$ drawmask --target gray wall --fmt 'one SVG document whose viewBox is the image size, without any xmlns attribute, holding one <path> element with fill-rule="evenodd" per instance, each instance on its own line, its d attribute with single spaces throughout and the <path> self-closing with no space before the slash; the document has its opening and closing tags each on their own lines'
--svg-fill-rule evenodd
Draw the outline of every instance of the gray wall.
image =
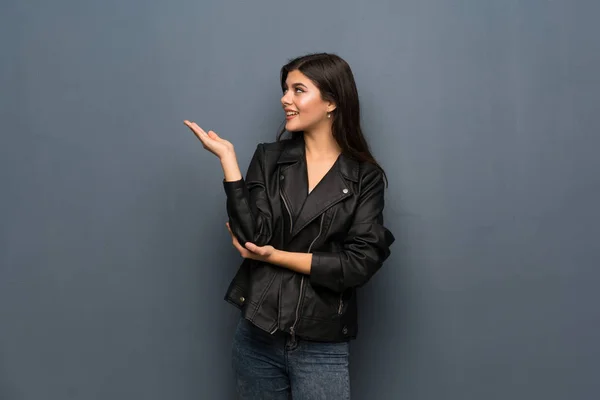
<svg viewBox="0 0 600 400">
<path fill-rule="evenodd" d="M 391 177 L 385 219 L 398 238 L 386 267 L 361 291 L 360 336 L 352 346 L 352 380 L 355 399 L 595 399 L 600 365 L 599 265 L 600 205 L 600 54 L 599 1 L 443 1 L 252 1 L 26 1 L 4 1 L 0 6 L 0 224 L 0 396 L 1 400 L 130 399 L 233 399 L 234 393 L 228 350 L 237 314 L 221 297 L 240 260 L 228 238 L 220 167 L 181 123 L 187 117 L 233 141 L 244 171 L 257 142 L 273 140 L 283 115 L 279 107 L 278 71 L 287 59 L 311 51 L 333 51 L 347 59 L 355 71 L 364 112 L 364 125 L 375 153 Z"/>
</svg>

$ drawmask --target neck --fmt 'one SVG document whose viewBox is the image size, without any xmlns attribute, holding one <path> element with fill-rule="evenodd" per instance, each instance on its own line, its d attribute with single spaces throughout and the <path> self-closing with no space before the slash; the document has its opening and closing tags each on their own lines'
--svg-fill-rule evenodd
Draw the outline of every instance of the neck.
<svg viewBox="0 0 600 400">
<path fill-rule="evenodd" d="M 333 136 L 330 123 L 329 125 L 309 131 L 304 131 L 304 136 L 306 155 L 312 159 L 318 159 L 337 158 L 342 151 L 342 150 Z"/>
</svg>

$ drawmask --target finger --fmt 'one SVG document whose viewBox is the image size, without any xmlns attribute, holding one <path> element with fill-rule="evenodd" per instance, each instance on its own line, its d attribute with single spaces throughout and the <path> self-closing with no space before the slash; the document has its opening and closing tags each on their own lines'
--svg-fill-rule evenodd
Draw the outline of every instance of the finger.
<svg viewBox="0 0 600 400">
<path fill-rule="evenodd" d="M 247 251 L 246 249 L 242 247 L 240 243 L 234 238 L 232 241 L 233 246 L 243 255 L 243 253 Z"/>
<path fill-rule="evenodd" d="M 240 247 L 240 249 L 238 249 L 240 256 L 244 258 L 249 258 L 252 253 Z"/>
<path fill-rule="evenodd" d="M 232 240 L 232 242 L 234 238 L 235 240 L 235 237 L 231 231 L 230 229 L 229 232 L 227 233 L 229 233 Z"/>
<path fill-rule="evenodd" d="M 226 143 L 227 141 L 219 136 L 216 132 L 212 131 L 209 131 L 207 136 L 214 140 L 221 143 Z"/>
<path fill-rule="evenodd" d="M 226 225 L 229 232 L 232 238 L 235 242 L 239 244 L 239 242 L 237 238 L 232 231 L 228 223 Z"/>
<path fill-rule="evenodd" d="M 265 250 L 259 247 L 256 246 L 251 249 L 247 249 L 250 251 L 254 254 L 261 256 L 265 255 Z"/>
<path fill-rule="evenodd" d="M 250 242 L 246 242 L 244 247 L 248 250 L 256 254 L 262 255 L 263 251 L 262 252 L 262 248 Z"/>
<path fill-rule="evenodd" d="M 184 121 L 184 123 L 192 132 L 196 137 L 204 143 L 204 136 L 201 131 L 198 130 L 192 123 L 188 121 Z"/>
<path fill-rule="evenodd" d="M 213 131 L 209 131 L 207 134 L 210 138 L 214 140 L 218 140 L 221 141 L 222 139 Z"/>
<path fill-rule="evenodd" d="M 194 122 L 191 123 L 191 124 L 194 129 L 203 135 L 207 136 L 207 133 L 198 125 Z"/>
<path fill-rule="evenodd" d="M 198 131 L 197 133 L 202 133 L 203 131 L 196 123 L 188 120 L 184 120 L 184 124 L 193 131 L 195 132 Z"/>
<path fill-rule="evenodd" d="M 199 126 L 194 122 L 188 121 L 190 120 L 186 120 L 185 119 L 184 124 L 190 128 L 197 137 L 204 142 L 203 138 L 204 139 L 208 138 L 208 136 L 206 132 Z"/>
<path fill-rule="evenodd" d="M 242 257 L 246 257 L 245 256 L 248 252 L 248 251 L 244 249 L 240 246 L 238 246 L 240 245 L 236 246 L 236 248 L 239 253 Z"/>
<path fill-rule="evenodd" d="M 184 124 L 194 131 L 198 131 L 198 133 L 206 133 L 202 128 L 198 126 L 198 124 L 192 121 L 186 120 L 184 120 Z"/>
</svg>

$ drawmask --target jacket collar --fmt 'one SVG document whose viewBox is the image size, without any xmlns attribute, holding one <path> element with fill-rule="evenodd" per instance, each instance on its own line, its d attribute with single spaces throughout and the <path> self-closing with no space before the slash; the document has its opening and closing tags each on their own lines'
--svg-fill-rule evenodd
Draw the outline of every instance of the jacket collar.
<svg viewBox="0 0 600 400">
<path fill-rule="evenodd" d="M 291 139 L 285 140 L 285 145 L 281 153 L 277 162 L 279 164 L 292 164 L 298 162 L 305 162 L 305 143 L 303 134 L 296 134 Z M 345 178 L 357 183 L 359 179 L 359 163 L 348 155 L 342 153 L 338 162 L 340 172 Z"/>
<path fill-rule="evenodd" d="M 358 182 L 359 166 L 357 161 L 342 153 L 331 169 L 323 178 L 310 194 L 308 194 L 305 151 L 305 144 L 303 134 L 285 141 L 285 145 L 277 162 L 280 166 L 280 188 L 281 194 L 293 218 L 293 229 L 291 237 L 293 237 L 311 222 L 317 218 L 332 206 L 352 195 L 352 189 L 347 180 Z"/>
</svg>

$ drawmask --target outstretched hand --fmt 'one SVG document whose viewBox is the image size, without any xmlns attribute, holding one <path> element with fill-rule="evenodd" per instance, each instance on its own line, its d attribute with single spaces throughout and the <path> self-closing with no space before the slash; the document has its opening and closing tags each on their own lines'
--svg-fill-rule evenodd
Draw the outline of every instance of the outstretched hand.
<svg viewBox="0 0 600 400">
<path fill-rule="evenodd" d="M 189 128 L 202 143 L 204 148 L 214 154 L 220 159 L 222 160 L 227 157 L 235 154 L 233 144 L 226 140 L 221 138 L 213 131 L 206 132 L 194 122 L 184 120 L 184 124 Z"/>
<path fill-rule="evenodd" d="M 270 256 L 272 256 L 275 251 L 274 247 L 269 245 L 263 246 L 258 246 L 250 242 L 246 242 L 244 248 L 240 243 L 231 230 L 229 223 L 226 223 L 227 228 L 232 238 L 233 245 L 238 251 L 243 258 L 247 258 L 255 260 L 268 262 Z"/>
</svg>

